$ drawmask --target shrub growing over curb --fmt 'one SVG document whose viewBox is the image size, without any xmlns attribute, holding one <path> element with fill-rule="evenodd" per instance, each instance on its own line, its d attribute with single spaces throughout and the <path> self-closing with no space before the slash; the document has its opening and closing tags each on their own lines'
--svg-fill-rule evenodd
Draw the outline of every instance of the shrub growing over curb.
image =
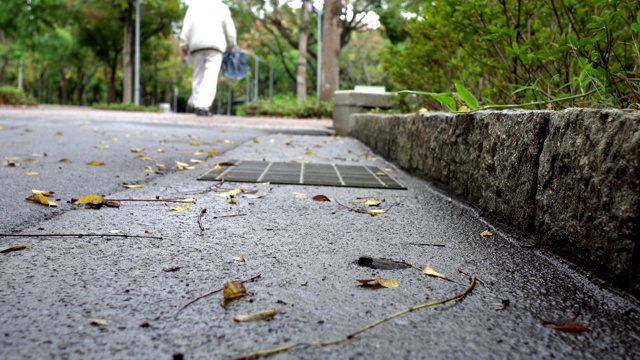
<svg viewBox="0 0 640 360">
<path fill-rule="evenodd" d="M 328 118 L 332 117 L 333 104 L 330 102 L 320 102 L 314 99 L 307 99 L 302 105 L 298 105 L 296 98 L 290 94 L 285 96 L 278 96 L 271 98 L 264 98 L 239 106 L 237 110 L 238 115 L 253 116 L 268 116 L 287 117 L 303 119 L 314 118 L 312 119 Z"/>
<path fill-rule="evenodd" d="M 127 111 L 150 112 L 157 112 L 159 111 L 156 107 L 152 106 L 143 106 L 137 105 L 130 103 L 117 103 L 107 104 L 102 103 L 98 104 L 93 104 L 93 109 L 104 110 L 114 110 Z"/>
<path fill-rule="evenodd" d="M 37 105 L 37 101 L 32 97 L 25 94 L 23 90 L 10 86 L 2 86 L 0 89 L 0 105 Z"/>
</svg>

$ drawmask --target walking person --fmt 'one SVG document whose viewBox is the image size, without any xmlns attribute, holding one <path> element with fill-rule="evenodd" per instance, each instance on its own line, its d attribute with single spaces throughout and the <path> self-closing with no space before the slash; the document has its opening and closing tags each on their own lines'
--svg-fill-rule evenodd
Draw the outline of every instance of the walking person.
<svg viewBox="0 0 640 360">
<path fill-rule="evenodd" d="M 180 37 L 180 47 L 182 51 L 183 61 L 187 62 L 190 55 L 193 69 L 192 92 L 189 102 L 197 116 L 209 116 L 209 110 L 215 98 L 217 87 L 217 81 L 221 66 L 224 51 L 228 50 L 232 54 L 236 43 L 236 29 L 228 6 L 220 0 L 192 0 L 185 16 Z"/>
</svg>

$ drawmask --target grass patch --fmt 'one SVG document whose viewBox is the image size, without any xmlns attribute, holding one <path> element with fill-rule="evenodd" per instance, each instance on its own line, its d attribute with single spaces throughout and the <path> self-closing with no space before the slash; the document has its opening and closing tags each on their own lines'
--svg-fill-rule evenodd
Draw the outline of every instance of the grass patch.
<svg viewBox="0 0 640 360">
<path fill-rule="evenodd" d="M 17 88 L 12 86 L 2 86 L 0 89 L 0 105 L 28 105 L 33 106 L 38 105 L 37 101 L 31 96 L 25 94 L 23 90 Z"/>
<path fill-rule="evenodd" d="M 240 105 L 236 110 L 238 115 L 243 116 L 264 116 L 285 117 L 301 119 L 324 119 L 332 117 L 333 106 L 333 102 L 323 102 L 313 99 L 307 99 L 303 104 L 299 105 L 294 95 L 281 95 L 270 98 L 262 98 L 246 104 Z"/>
<path fill-rule="evenodd" d="M 146 106 L 136 105 L 132 103 L 114 103 L 108 104 L 100 103 L 98 104 L 93 104 L 92 108 L 100 110 L 114 110 L 125 111 L 148 112 L 159 112 L 156 106 Z"/>
</svg>

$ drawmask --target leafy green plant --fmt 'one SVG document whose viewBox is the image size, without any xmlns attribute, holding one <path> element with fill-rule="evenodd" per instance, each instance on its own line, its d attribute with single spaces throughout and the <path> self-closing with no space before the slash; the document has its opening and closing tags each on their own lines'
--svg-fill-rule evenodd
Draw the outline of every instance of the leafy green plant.
<svg viewBox="0 0 640 360">
<path fill-rule="evenodd" d="M 93 104 L 93 109 L 106 110 L 115 110 L 126 111 L 149 112 L 156 112 L 160 111 L 155 107 L 151 106 L 143 106 L 137 105 L 130 103 L 119 103 L 105 104 L 99 103 L 101 104 Z"/>
<path fill-rule="evenodd" d="M 332 102 L 319 102 L 314 99 L 307 99 L 302 105 L 298 105 L 296 98 L 292 95 L 281 95 L 270 98 L 262 98 L 252 102 L 245 104 L 239 106 L 236 111 L 239 114 L 249 116 L 264 116 L 287 117 L 302 119 L 309 118 L 332 118 Z"/>
<path fill-rule="evenodd" d="M 15 87 L 9 86 L 2 86 L 0 89 L 0 105 L 37 105 L 36 100 L 31 96 L 27 96 L 24 91 Z"/>
</svg>

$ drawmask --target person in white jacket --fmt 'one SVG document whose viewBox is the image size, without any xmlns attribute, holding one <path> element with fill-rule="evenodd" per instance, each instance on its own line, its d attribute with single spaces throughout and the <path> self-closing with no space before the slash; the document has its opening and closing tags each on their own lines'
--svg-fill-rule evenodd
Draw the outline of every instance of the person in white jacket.
<svg viewBox="0 0 640 360">
<path fill-rule="evenodd" d="M 221 66 L 224 51 L 229 50 L 232 54 L 236 43 L 236 29 L 228 6 L 223 4 L 221 0 L 192 0 L 186 12 L 180 37 L 180 45 L 185 63 L 190 55 L 193 68 L 192 93 L 188 103 L 193 107 L 194 113 L 199 116 L 208 116 L 210 108 L 215 98 L 217 87 L 217 81 Z"/>
</svg>

